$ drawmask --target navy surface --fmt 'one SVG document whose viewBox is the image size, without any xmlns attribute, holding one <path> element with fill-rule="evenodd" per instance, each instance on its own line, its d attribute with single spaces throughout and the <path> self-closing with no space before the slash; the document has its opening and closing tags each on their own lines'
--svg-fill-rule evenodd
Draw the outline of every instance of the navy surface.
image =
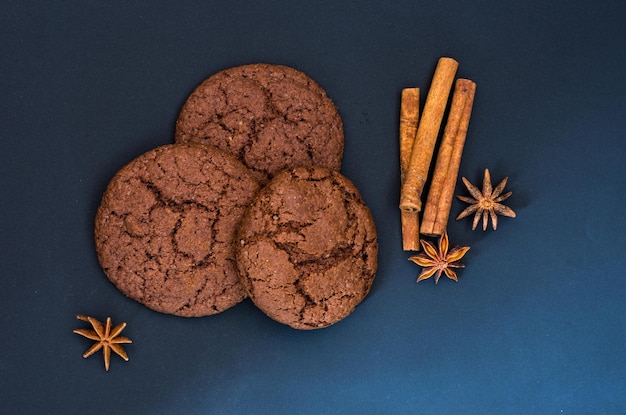
<svg viewBox="0 0 626 415">
<path fill-rule="evenodd" d="M 626 66 L 626 1 L 361 1 L 173 2 L 5 1 L 0 6 L 0 273 L 0 414 L 122 414 L 296 414 L 626 414 L 626 223 L 623 212 L 626 201 L 626 84 L 623 80 Z M 270 320 L 247 300 L 220 315 L 190 320 L 156 313 L 121 295 L 102 273 L 93 247 L 93 218 L 103 190 L 116 170 L 145 151 L 173 141 L 174 121 L 187 95 L 204 78 L 225 67 L 254 62 L 285 64 L 304 71 L 325 88 L 338 107 L 345 124 L 346 145 L 342 172 L 356 184 L 372 211 L 379 233 L 379 271 L 371 293 L 350 317 L 324 330 L 298 331 Z M 416 85 L 426 92 L 439 56 L 453 56 L 460 64 L 457 75 L 477 82 L 476 98 L 460 173 L 478 185 L 487 167 L 496 183 L 507 175 L 512 196 L 507 202 L 518 218 L 501 218 L 497 231 L 471 230 L 471 219 L 449 223 L 450 242 L 470 246 L 458 284 L 450 280 L 415 282 L 419 269 L 402 250 L 399 220 L 398 122 L 400 89 Z M 104 371 L 101 354 L 83 360 L 89 341 L 71 332 L 86 325 L 75 318 L 78 313 L 127 322 L 129 363 L 113 355 L 109 373 Z M 451 215 L 456 216 L 466 204 L 455 200 Z M 456 194 L 467 194 L 459 181 Z"/>
</svg>

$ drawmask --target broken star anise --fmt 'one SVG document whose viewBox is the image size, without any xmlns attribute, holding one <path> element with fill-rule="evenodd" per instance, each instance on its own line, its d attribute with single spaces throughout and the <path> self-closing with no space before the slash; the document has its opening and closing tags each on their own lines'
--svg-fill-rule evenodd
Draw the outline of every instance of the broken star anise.
<svg viewBox="0 0 626 415">
<path fill-rule="evenodd" d="M 507 182 L 508 178 L 503 179 L 493 190 L 489 170 L 485 169 L 482 192 L 478 188 L 474 186 L 463 176 L 462 180 L 472 197 L 456 195 L 458 199 L 471 204 L 457 216 L 456 221 L 475 213 L 471 230 L 475 230 L 482 216 L 483 232 L 487 229 L 489 218 L 491 219 L 493 230 L 496 230 L 498 221 L 497 215 L 501 215 L 514 218 L 516 215 L 514 211 L 500 202 L 511 196 L 512 192 L 501 194 Z"/>
<path fill-rule="evenodd" d="M 75 329 L 73 332 L 97 342 L 87 350 L 82 356 L 86 358 L 103 348 L 105 370 L 109 371 L 111 351 L 112 350 L 126 361 L 130 360 L 121 344 L 133 343 L 130 339 L 119 335 L 126 326 L 126 323 L 122 323 L 116 326 L 112 329 L 112 322 L 110 317 L 107 317 L 106 326 L 94 318 L 81 315 L 77 315 L 77 319 L 88 322 L 92 325 L 93 329 Z"/>
<path fill-rule="evenodd" d="M 466 253 L 471 248 L 456 246 L 449 250 L 449 240 L 446 230 L 440 237 L 438 243 L 438 250 L 433 243 L 424 240 L 420 240 L 423 249 L 422 253 L 410 257 L 409 260 L 424 268 L 417 279 L 417 283 L 433 276 L 437 284 L 443 272 L 451 280 L 458 281 L 457 273 L 450 268 L 464 268 L 464 265 L 459 261 Z"/>
</svg>

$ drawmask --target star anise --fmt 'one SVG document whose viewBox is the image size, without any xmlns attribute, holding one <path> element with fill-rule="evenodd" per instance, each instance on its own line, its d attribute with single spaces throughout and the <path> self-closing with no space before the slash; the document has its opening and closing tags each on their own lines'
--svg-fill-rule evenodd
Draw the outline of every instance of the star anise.
<svg viewBox="0 0 626 415">
<path fill-rule="evenodd" d="M 458 281 L 457 273 L 450 268 L 464 268 L 464 264 L 459 261 L 471 247 L 456 246 L 449 251 L 449 240 L 446 230 L 440 237 L 438 243 L 438 250 L 433 243 L 424 240 L 420 240 L 423 249 L 422 253 L 409 257 L 410 260 L 424 268 L 418 277 L 417 282 L 430 278 L 434 275 L 436 284 L 443 273 L 451 280 Z"/>
<path fill-rule="evenodd" d="M 491 219 L 493 230 L 496 230 L 498 220 L 496 215 L 501 215 L 514 218 L 516 215 L 514 211 L 500 202 L 511 196 L 512 192 L 502 193 L 509 177 L 504 178 L 493 190 L 489 170 L 485 169 L 482 193 L 478 188 L 474 186 L 463 176 L 462 180 L 472 197 L 462 196 L 457 195 L 457 198 L 471 205 L 464 210 L 457 216 L 456 221 L 475 213 L 471 230 L 475 230 L 482 216 L 483 232 L 487 229 L 489 218 Z"/>
<path fill-rule="evenodd" d="M 73 330 L 73 332 L 97 342 L 82 355 L 86 358 L 103 348 L 103 352 L 105 371 L 109 371 L 111 351 L 112 350 L 126 361 L 130 360 L 121 344 L 133 343 L 130 339 L 119 335 L 126 326 L 125 322 L 118 325 L 112 329 L 112 322 L 110 317 L 107 317 L 106 326 L 94 318 L 81 315 L 77 315 L 77 319 L 88 322 L 92 325 L 93 329 L 79 329 Z"/>
</svg>

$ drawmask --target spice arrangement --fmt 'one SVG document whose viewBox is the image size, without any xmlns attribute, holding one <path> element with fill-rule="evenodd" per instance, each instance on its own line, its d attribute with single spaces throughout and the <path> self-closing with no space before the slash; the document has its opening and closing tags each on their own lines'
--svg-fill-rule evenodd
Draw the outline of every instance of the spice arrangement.
<svg viewBox="0 0 626 415">
<path fill-rule="evenodd" d="M 475 96 L 476 84 L 469 79 L 455 78 L 459 63 L 450 57 L 441 57 L 437 64 L 421 117 L 419 113 L 419 88 L 413 87 L 402 89 L 399 130 L 401 191 L 400 199 L 402 243 L 404 251 L 418 251 L 422 247 L 425 252 L 409 257 L 411 261 L 424 268 L 418 277 L 417 282 L 434 276 L 436 284 L 443 273 L 453 281 L 458 281 L 456 273 L 449 268 L 463 268 L 459 261 L 470 248 L 457 246 L 449 250 L 447 227 Z M 476 228 L 482 217 L 484 231 L 490 218 L 493 229 L 497 229 L 497 215 L 516 217 L 512 209 L 500 203 L 509 197 L 513 192 L 503 193 L 507 178 L 501 181 L 494 190 L 491 184 L 490 174 L 486 168 L 482 191 L 475 187 L 464 176 L 462 180 L 472 197 L 456 195 L 458 199 L 471 204 L 457 216 L 458 220 L 474 214 L 472 229 Z M 444 121 L 449 100 L 450 105 L 442 137 L 438 149 L 430 184 L 424 205 L 422 199 L 441 127 Z M 438 250 L 432 242 L 420 240 L 420 234 L 429 237 L 439 237 Z"/>
</svg>

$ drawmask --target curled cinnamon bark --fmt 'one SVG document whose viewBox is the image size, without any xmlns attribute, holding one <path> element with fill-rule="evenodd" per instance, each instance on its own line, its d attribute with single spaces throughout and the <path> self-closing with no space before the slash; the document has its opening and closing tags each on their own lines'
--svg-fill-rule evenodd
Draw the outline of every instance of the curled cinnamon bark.
<svg viewBox="0 0 626 415">
<path fill-rule="evenodd" d="M 400 163 L 401 185 L 404 183 L 409 165 L 413 146 L 415 141 L 419 118 L 419 88 L 406 88 L 402 90 L 401 100 L 399 132 L 400 142 Z M 401 226 L 403 250 L 408 251 L 417 251 L 420 249 L 419 236 L 419 213 L 401 210 Z"/>
<path fill-rule="evenodd" d="M 469 79 L 458 79 L 456 82 L 451 105 L 444 133 L 437 156 L 436 163 L 425 207 L 420 230 L 422 234 L 433 236 L 440 236 L 446 229 L 452 203 L 454 190 L 456 183 L 474 100 L 476 84 Z"/>
<path fill-rule="evenodd" d="M 401 192 L 400 208 L 405 211 L 420 212 L 422 207 L 421 196 L 427 177 L 440 127 L 447 104 L 449 95 L 458 66 L 457 62 L 453 58 L 442 57 L 438 62 L 427 97 L 417 132 L 406 177 Z"/>
</svg>

